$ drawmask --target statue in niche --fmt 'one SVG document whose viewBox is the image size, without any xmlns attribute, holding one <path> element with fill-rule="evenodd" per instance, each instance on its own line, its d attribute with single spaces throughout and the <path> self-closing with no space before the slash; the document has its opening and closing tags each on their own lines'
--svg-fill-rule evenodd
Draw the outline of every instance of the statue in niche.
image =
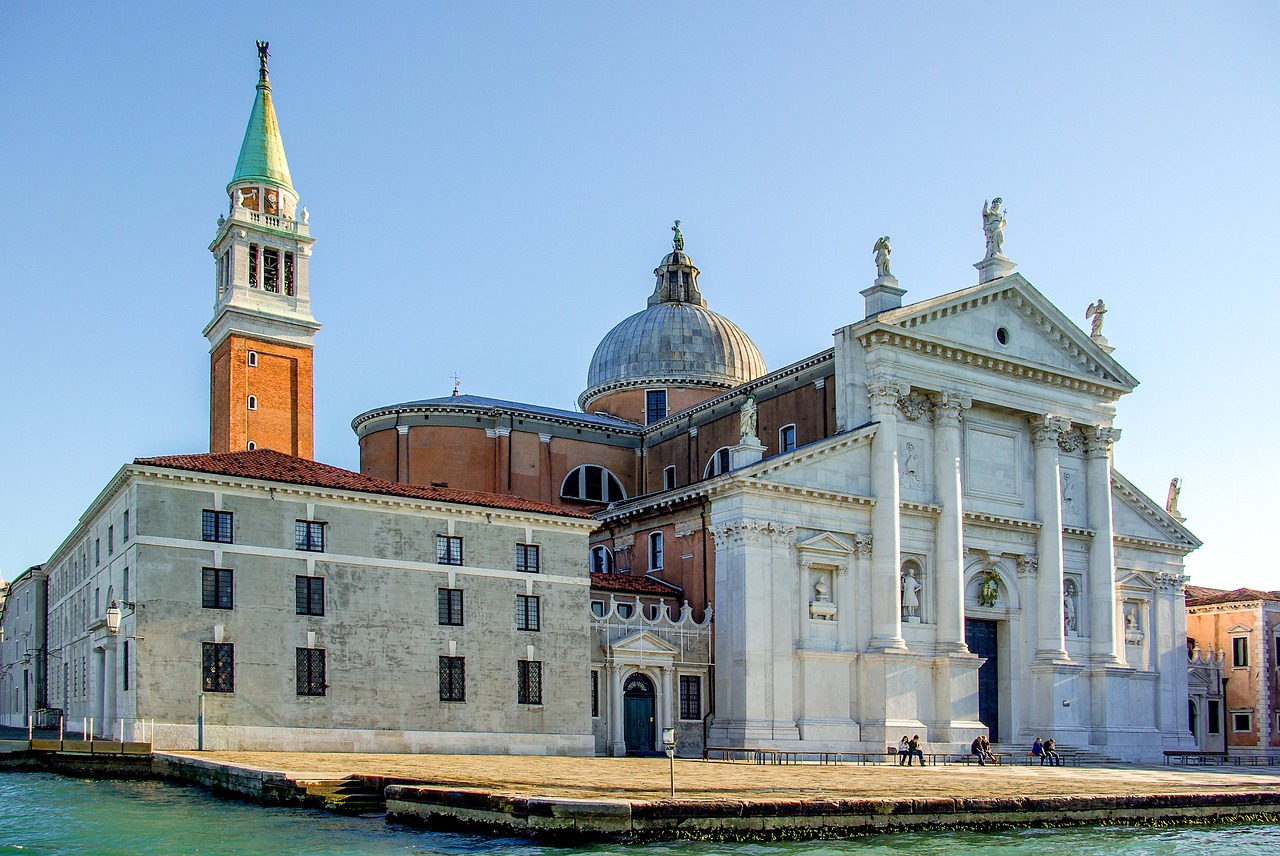
<svg viewBox="0 0 1280 856">
<path fill-rule="evenodd" d="M 1000 591 L 999 575 L 996 571 L 988 569 L 983 573 L 981 586 L 979 592 L 979 603 L 985 607 L 994 607 L 999 597 Z"/>
<path fill-rule="evenodd" d="M 751 440 L 755 441 L 757 437 L 758 417 L 755 395 L 748 395 L 740 411 L 740 437 L 742 441 Z"/>
<path fill-rule="evenodd" d="M 1175 477 L 1171 480 L 1167 496 L 1166 507 L 1166 511 L 1175 518 L 1181 520 L 1182 518 L 1178 510 L 1178 502 L 1181 490 L 1180 478 Z"/>
<path fill-rule="evenodd" d="M 904 487 L 919 488 L 923 486 L 919 472 L 919 456 L 913 443 L 908 442 L 905 446 L 904 461 L 901 481 Z"/>
<path fill-rule="evenodd" d="M 823 603 L 827 603 L 831 602 L 830 589 L 826 573 L 819 573 L 814 586 L 815 598 L 816 602 Z"/>
<path fill-rule="evenodd" d="M 877 273 L 878 278 L 891 276 L 890 269 L 890 255 L 892 250 L 889 236 L 881 236 L 874 244 L 873 249 Z"/>
<path fill-rule="evenodd" d="M 1063 604 L 1064 626 L 1064 632 L 1069 633 L 1077 633 L 1077 609 L 1075 599 L 1074 587 L 1068 583 L 1064 589 Z"/>
<path fill-rule="evenodd" d="M 920 602 L 919 595 L 923 587 L 916 577 L 914 566 L 908 566 L 903 573 L 902 582 L 902 617 L 904 621 L 913 621 L 918 623 L 920 619 Z"/>
<path fill-rule="evenodd" d="M 1004 229 L 1007 223 L 1006 215 L 1000 209 L 1003 200 L 998 197 L 993 199 L 990 203 L 984 202 L 982 214 L 984 234 L 986 238 L 986 254 L 984 259 L 997 258 L 1005 258 L 1002 251 L 1004 236 Z"/>
<path fill-rule="evenodd" d="M 1142 642 L 1144 638 L 1144 634 L 1139 625 L 1139 623 L 1136 604 L 1130 604 L 1125 607 L 1124 617 L 1125 625 L 1125 634 L 1126 642 L 1130 644 L 1137 644 Z"/>
<path fill-rule="evenodd" d="M 1091 338 L 1101 338 L 1104 319 L 1107 309 L 1103 301 L 1100 297 L 1096 302 L 1088 306 L 1086 312 L 1086 320 L 1092 319 Z"/>
<path fill-rule="evenodd" d="M 1078 508 L 1075 499 L 1076 486 L 1074 476 L 1070 471 L 1064 470 L 1062 473 L 1062 498 L 1064 509 L 1071 514 L 1078 514 Z"/>
</svg>

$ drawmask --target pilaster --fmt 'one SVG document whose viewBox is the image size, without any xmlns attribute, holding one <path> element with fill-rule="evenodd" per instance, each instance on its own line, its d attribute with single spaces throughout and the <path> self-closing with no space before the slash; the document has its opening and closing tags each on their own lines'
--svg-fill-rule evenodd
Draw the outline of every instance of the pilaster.
<svg viewBox="0 0 1280 856">
<path fill-rule="evenodd" d="M 870 650 L 906 650 L 906 645 L 902 637 L 899 572 L 901 557 L 900 502 L 897 416 L 899 399 L 911 393 L 909 384 L 881 373 L 866 380 L 866 387 L 868 392 L 872 419 L 879 423 L 872 441 L 871 484 L 876 503 L 871 512 L 872 555 L 871 570 L 872 635 L 869 645 Z"/>
</svg>

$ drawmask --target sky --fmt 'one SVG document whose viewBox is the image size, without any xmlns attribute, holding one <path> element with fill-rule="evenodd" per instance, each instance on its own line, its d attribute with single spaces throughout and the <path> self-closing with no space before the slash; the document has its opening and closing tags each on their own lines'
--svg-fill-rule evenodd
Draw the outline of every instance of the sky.
<svg viewBox="0 0 1280 856">
<path fill-rule="evenodd" d="M 981 203 L 999 195 L 1008 209 L 1005 250 L 1028 280 L 1086 330 L 1085 307 L 1101 296 L 1108 306 L 1105 334 L 1141 387 L 1119 401 L 1116 467 L 1162 505 L 1171 477 L 1183 478 L 1180 509 L 1205 545 L 1186 560 L 1193 584 L 1280 589 L 1280 574 L 1265 537 L 1280 470 L 1273 439 L 1278 403 L 1267 391 L 1277 296 L 1280 7 L 1267 3 L 402 3 L 75 4 L 0 2 L 0 157 L 7 197 L 0 214 L 0 577 L 47 559 L 115 472 L 134 457 L 208 451 L 208 344 L 201 335 L 216 294 L 211 242 L 255 94 L 257 39 L 270 40 L 273 95 L 294 182 L 317 240 L 311 266 L 312 311 L 323 324 L 315 356 L 316 459 L 352 469 L 359 465 L 351 418 L 376 406 L 449 394 L 456 372 L 463 392 L 575 409 L 594 347 L 615 322 L 643 308 L 678 217 L 708 303 L 752 336 L 772 369 L 830 347 L 832 330 L 861 318 L 876 237 L 892 236 L 894 271 L 911 302 L 973 285 L 983 249 Z"/>
</svg>

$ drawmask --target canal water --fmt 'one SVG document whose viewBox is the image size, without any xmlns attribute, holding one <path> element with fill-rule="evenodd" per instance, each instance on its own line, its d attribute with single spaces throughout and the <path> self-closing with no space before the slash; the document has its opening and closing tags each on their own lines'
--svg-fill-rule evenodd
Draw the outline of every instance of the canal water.
<svg viewBox="0 0 1280 856">
<path fill-rule="evenodd" d="M 522 856 L 637 855 L 636 847 L 605 845 L 572 849 L 547 847 L 526 842 L 424 832 L 386 824 L 381 817 L 351 818 L 302 809 L 270 808 L 214 798 L 202 790 L 162 783 L 74 780 L 48 774 L 0 773 L 0 855 L 47 856 L 96 856 L 269 854 L 275 856 L 381 856 L 518 854 Z M 1008 831 L 996 833 L 906 833 L 844 840 L 769 844 L 734 844 L 674 842 L 645 846 L 644 856 L 821 856 L 832 853 L 865 856 L 931 856 L 969 850 L 981 856 L 1064 856 L 1174 854 L 1178 856 L 1274 856 L 1280 852 L 1280 825 L 1234 825 L 1228 826 L 1145 829 L 1119 827 Z"/>
</svg>

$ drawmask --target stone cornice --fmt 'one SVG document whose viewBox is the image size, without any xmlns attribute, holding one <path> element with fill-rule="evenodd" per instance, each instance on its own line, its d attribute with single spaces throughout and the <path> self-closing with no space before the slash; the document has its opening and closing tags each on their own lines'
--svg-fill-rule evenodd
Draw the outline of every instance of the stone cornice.
<svg viewBox="0 0 1280 856">
<path fill-rule="evenodd" d="M 1174 539 L 1174 543 L 1166 546 L 1172 548 L 1184 547 L 1186 553 L 1202 546 L 1202 542 L 1197 538 L 1184 526 L 1175 520 L 1164 510 L 1158 506 L 1125 477 L 1113 468 L 1111 472 L 1111 487 L 1129 507 L 1153 524 L 1158 529 L 1166 532 Z M 1135 541 L 1143 540 L 1135 537 Z M 1151 542 L 1158 544 L 1162 542 Z"/>
<path fill-rule="evenodd" d="M 1040 521 L 982 512 L 965 511 L 964 516 L 965 520 L 973 523 L 999 527 L 1039 530 L 1042 525 Z"/>
<path fill-rule="evenodd" d="M 509 414 L 530 421 L 588 429 L 600 433 L 639 437 L 643 427 L 635 424 L 603 425 L 585 418 L 581 419 L 557 416 L 538 411 L 506 406 L 484 406 L 472 404 L 455 404 L 442 403 L 420 404 L 408 403 L 377 408 L 363 413 L 352 419 L 351 428 L 362 438 L 361 428 L 376 419 L 398 415 L 420 413 L 426 414 L 449 413 L 472 416 L 482 416 L 496 419 Z"/>
<path fill-rule="evenodd" d="M 1177 555 L 1184 556 L 1194 551 L 1197 547 L 1125 535 L 1115 535 L 1112 542 L 1117 545 L 1136 548 L 1153 550 Z"/>
<path fill-rule="evenodd" d="M 859 505 L 869 507 L 876 505 L 874 498 L 856 494 L 770 481 L 753 478 L 742 478 L 723 483 L 713 490 L 712 494 L 721 494 L 743 489 L 812 499 L 842 505 Z"/>
<path fill-rule="evenodd" d="M 918 334 L 909 333 L 898 327 L 885 324 L 878 324 L 858 332 L 857 337 L 864 348 L 885 346 L 945 361 L 969 366 L 1009 377 L 1054 387 L 1067 389 L 1106 401 L 1114 401 L 1130 390 L 1118 383 L 1019 360 L 1007 355 Z"/>
</svg>

